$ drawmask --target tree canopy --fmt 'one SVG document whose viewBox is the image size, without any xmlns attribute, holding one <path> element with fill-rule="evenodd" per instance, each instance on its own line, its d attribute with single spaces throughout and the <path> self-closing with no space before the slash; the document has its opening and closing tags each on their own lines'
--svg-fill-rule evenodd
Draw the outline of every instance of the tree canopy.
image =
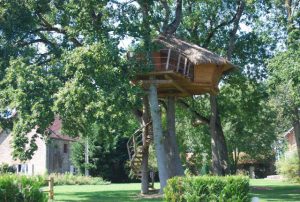
<svg viewBox="0 0 300 202">
<path fill-rule="evenodd" d="M 184 40 L 197 44 L 229 59 L 238 66 L 239 70 L 224 77 L 220 84 L 220 92 L 215 107 L 219 119 L 214 123 L 227 144 L 230 165 L 237 163 L 231 158 L 234 151 L 249 153 L 253 157 L 269 154 L 279 132 L 285 131 L 291 122 L 281 126 L 277 121 L 287 117 L 294 123 L 300 106 L 299 17 L 299 4 L 295 1 L 255 1 L 197 1 L 186 0 L 182 2 L 173 0 L 137 1 L 95 0 L 90 1 L 78 0 L 42 0 L 34 1 L 4 0 L 0 2 L 0 114 L 15 109 L 18 113 L 10 119 L 0 115 L 0 127 L 12 129 L 14 137 L 14 156 L 24 160 L 32 156 L 36 148 L 34 141 L 37 136 L 27 140 L 26 134 L 37 126 L 37 133 L 42 134 L 44 138 L 48 137 L 48 127 L 57 115 L 62 119 L 65 135 L 85 137 L 92 134 L 98 138 L 95 142 L 100 145 L 104 142 L 113 147 L 123 139 L 131 135 L 138 125 L 132 112 L 140 112 L 142 108 L 142 89 L 129 83 L 136 71 L 124 52 L 141 50 L 147 53 L 151 50 L 151 40 L 161 32 L 171 32 L 172 25 L 178 26 L 176 35 Z M 177 137 L 182 157 L 188 152 L 197 153 L 200 160 L 206 159 L 206 163 L 212 159 L 210 132 L 213 116 L 211 98 L 207 94 L 185 99 L 177 100 Z M 132 39 L 128 48 L 119 46 L 125 40 Z M 181 21 L 176 20 L 181 14 Z M 182 12 L 178 10 L 181 6 Z"/>
</svg>

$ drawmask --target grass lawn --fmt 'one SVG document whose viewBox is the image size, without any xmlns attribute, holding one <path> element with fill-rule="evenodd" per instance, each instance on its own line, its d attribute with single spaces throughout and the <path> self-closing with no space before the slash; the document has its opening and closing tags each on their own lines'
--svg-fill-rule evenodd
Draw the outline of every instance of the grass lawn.
<svg viewBox="0 0 300 202">
<path fill-rule="evenodd" d="M 259 202 L 270 201 L 284 202 L 289 201 L 296 201 L 300 202 L 300 184 L 293 184 L 286 182 L 285 182 L 278 180 L 256 179 L 250 181 L 251 189 L 250 197 L 255 197 L 253 196 L 259 197 Z"/>
<path fill-rule="evenodd" d="M 129 184 L 121 184 L 99 185 L 77 185 L 59 186 L 55 186 L 54 189 L 55 197 L 55 201 L 66 201 L 99 202 L 127 202 L 131 201 L 156 202 L 161 202 L 163 199 L 144 199 L 139 196 L 140 190 L 140 183 L 131 183 Z M 155 188 L 159 188 L 159 184 L 156 184 Z"/>
<path fill-rule="evenodd" d="M 55 186 L 54 193 L 55 191 L 55 201 L 67 201 L 98 202 L 126 202 L 131 201 L 156 202 L 160 202 L 163 200 L 158 198 L 154 199 L 147 199 L 139 197 L 140 183 L 133 183 L 131 184 L 122 184 L 100 185 L 79 185 L 59 186 Z M 300 184 L 293 184 L 276 180 L 272 180 L 256 179 L 250 181 L 251 188 L 250 197 L 259 197 L 259 202 L 270 201 L 279 201 L 283 202 L 290 201 L 300 201 Z M 156 184 L 156 188 L 158 188 L 160 184 Z"/>
</svg>

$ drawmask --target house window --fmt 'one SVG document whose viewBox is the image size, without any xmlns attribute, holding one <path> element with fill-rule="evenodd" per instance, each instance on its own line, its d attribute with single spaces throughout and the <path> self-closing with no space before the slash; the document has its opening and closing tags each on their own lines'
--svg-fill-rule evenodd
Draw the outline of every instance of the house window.
<svg viewBox="0 0 300 202">
<path fill-rule="evenodd" d="M 68 153 L 68 145 L 66 144 L 64 144 L 63 151 L 64 149 L 64 153 Z"/>
<path fill-rule="evenodd" d="M 22 173 L 27 174 L 28 172 L 28 164 L 19 164 L 17 167 L 17 171 L 18 173 Z"/>
</svg>

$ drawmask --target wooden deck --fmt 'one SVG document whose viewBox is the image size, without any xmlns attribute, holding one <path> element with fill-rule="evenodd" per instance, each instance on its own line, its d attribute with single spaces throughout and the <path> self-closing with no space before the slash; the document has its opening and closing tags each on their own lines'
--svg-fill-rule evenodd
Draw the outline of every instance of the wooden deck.
<svg viewBox="0 0 300 202">
<path fill-rule="evenodd" d="M 156 71 L 143 74 L 138 74 L 134 83 L 138 83 L 146 90 L 148 89 L 151 83 L 154 83 L 157 87 L 159 97 L 175 96 L 176 97 L 186 97 L 194 95 L 198 95 L 206 93 L 214 94 L 218 93 L 218 88 L 215 86 L 211 86 L 211 83 L 197 83 L 193 82 L 190 78 L 185 76 L 180 73 L 171 70 L 169 71 Z"/>
</svg>

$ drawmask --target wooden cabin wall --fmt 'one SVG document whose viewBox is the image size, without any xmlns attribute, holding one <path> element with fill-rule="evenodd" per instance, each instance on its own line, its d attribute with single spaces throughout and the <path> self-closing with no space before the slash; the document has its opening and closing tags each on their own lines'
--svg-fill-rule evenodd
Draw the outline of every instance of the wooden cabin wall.
<svg viewBox="0 0 300 202">
<path fill-rule="evenodd" d="M 218 85 L 223 73 L 225 66 L 224 68 L 224 64 L 223 66 L 216 66 L 216 67 L 213 77 L 212 81 L 216 88 L 218 88 Z"/>
<path fill-rule="evenodd" d="M 212 64 L 202 64 L 200 65 L 196 65 L 194 68 L 194 81 L 195 83 L 212 84 L 213 79 L 214 79 L 213 77 L 217 75 L 214 75 L 216 71 L 216 65 Z"/>
<path fill-rule="evenodd" d="M 161 59 L 161 53 L 159 52 L 152 52 L 152 57 L 155 68 L 153 69 L 156 71 L 163 71 L 163 67 Z"/>
</svg>

